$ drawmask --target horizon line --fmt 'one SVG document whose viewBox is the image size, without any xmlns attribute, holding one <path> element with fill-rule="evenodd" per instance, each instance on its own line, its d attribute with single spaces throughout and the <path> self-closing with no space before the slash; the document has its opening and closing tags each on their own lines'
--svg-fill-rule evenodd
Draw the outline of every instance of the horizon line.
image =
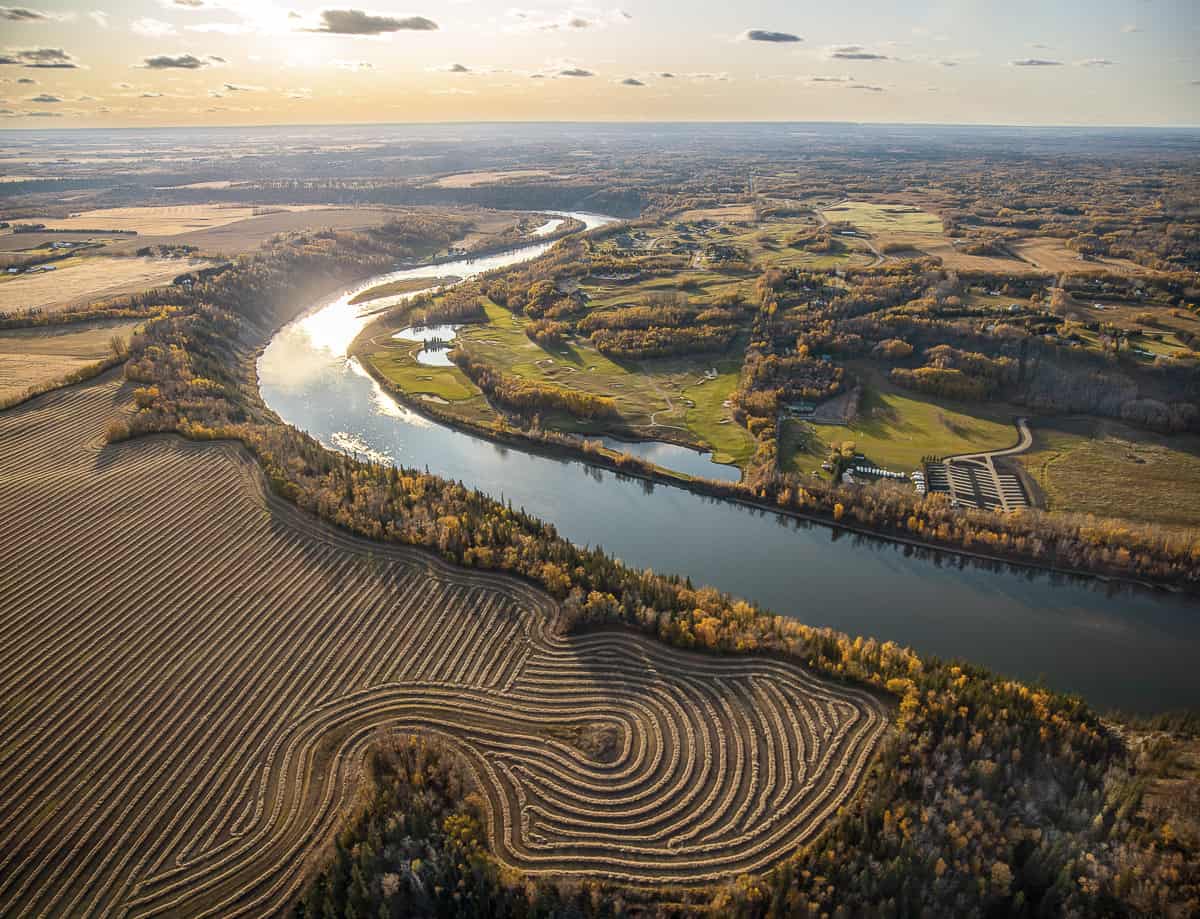
<svg viewBox="0 0 1200 919">
<path fill-rule="evenodd" d="M 881 127 L 1007 129 L 1129 130 L 1200 131 L 1200 124 L 1124 123 L 1093 124 L 1042 122 L 865 121 L 857 120 L 730 119 L 710 120 L 686 119 L 625 120 L 619 119 L 581 120 L 510 119 L 505 120 L 458 119 L 438 121 L 295 122 L 236 123 L 230 124 L 171 124 L 103 126 L 77 126 L 54 124 L 30 126 L 0 126 L 2 132 L 184 130 L 208 129 L 213 130 L 284 128 L 418 127 L 491 125 L 622 126 L 685 125 L 702 126 L 731 125 L 803 125 Z"/>
</svg>

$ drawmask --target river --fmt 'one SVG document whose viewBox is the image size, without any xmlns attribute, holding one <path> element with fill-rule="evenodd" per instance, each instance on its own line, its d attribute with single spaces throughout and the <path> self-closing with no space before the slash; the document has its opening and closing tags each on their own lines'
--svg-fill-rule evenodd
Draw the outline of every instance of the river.
<svg viewBox="0 0 1200 919">
<path fill-rule="evenodd" d="M 380 283 L 430 275 L 428 266 L 379 276 L 320 303 L 276 334 L 258 362 L 262 397 L 284 420 L 306 431 L 331 448 L 430 471 L 480 489 L 553 523 L 561 534 L 580 544 L 598 545 L 630 565 L 686 575 L 805 622 L 908 645 L 923 653 L 964 658 L 1013 676 L 1081 694 L 1095 705 L 1146 711 L 1200 705 L 1200 602 L 1173 595 L 1005 566 L 981 565 L 950 553 L 922 553 L 897 544 L 707 498 L 670 486 L 650 484 L 571 460 L 532 455 L 447 428 L 398 405 L 345 351 L 369 318 L 348 302 L 357 292 Z M 541 241 L 499 255 L 440 264 L 438 274 L 465 277 L 534 258 L 550 245 Z M 687 450 L 688 472 L 699 473 L 714 464 Z M 596 215 L 572 214 L 591 228 L 609 221 Z"/>
</svg>

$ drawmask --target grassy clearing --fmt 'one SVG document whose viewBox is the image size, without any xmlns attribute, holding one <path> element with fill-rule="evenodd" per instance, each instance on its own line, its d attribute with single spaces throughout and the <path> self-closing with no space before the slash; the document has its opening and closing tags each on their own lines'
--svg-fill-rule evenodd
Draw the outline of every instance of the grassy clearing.
<svg viewBox="0 0 1200 919">
<path fill-rule="evenodd" d="M 885 242 L 892 239 L 929 238 L 942 239 L 944 227 L 940 218 L 911 205 L 887 204 L 859 201 L 847 201 L 826 209 L 821 213 L 831 222 L 849 222 L 857 228 Z"/>
<path fill-rule="evenodd" d="M 723 403 L 728 400 L 737 385 L 740 373 L 740 362 L 726 361 L 716 365 L 719 374 L 717 378 L 687 387 L 682 392 L 695 404 L 687 408 L 685 423 L 688 428 L 714 448 L 714 462 L 738 465 L 743 468 L 754 452 L 756 444 L 749 432 L 732 421 L 729 410 Z"/>
<path fill-rule="evenodd" d="M 1042 270 L 1057 272 L 1083 272 L 1101 270 L 1108 270 L 1130 274 L 1137 274 L 1145 272 L 1145 268 L 1131 261 L 1117 258 L 1096 258 L 1089 261 L 1082 260 L 1077 252 L 1067 247 L 1064 240 L 1051 237 L 1034 237 L 1011 244 L 1013 251 L 1033 265 Z"/>
<path fill-rule="evenodd" d="M 490 302 L 485 304 L 490 322 L 464 328 L 459 333 L 473 355 L 508 373 L 542 383 L 552 383 L 614 399 L 625 422 L 653 438 L 656 422 L 674 436 L 709 444 L 720 457 L 717 461 L 741 464 L 753 453 L 754 443 L 747 431 L 731 423 L 721 424 L 730 414 L 723 404 L 736 385 L 741 362 L 705 356 L 629 362 L 616 362 L 579 340 L 545 350 L 524 335 L 525 320 Z M 547 419 L 561 429 L 581 433 L 600 433 L 603 428 L 563 418 Z M 710 369 L 718 369 L 717 379 L 704 380 L 704 374 Z"/>
<path fill-rule="evenodd" d="M 811 230 L 819 224 L 812 218 L 783 218 L 764 221 L 749 229 L 740 229 L 726 239 L 727 243 L 747 249 L 752 263 L 766 267 L 790 268 L 795 267 L 813 270 L 826 270 L 868 264 L 875 259 L 863 243 L 850 239 L 840 240 L 846 248 L 836 253 L 810 252 L 803 248 L 793 247 L 789 243 L 799 235 Z"/>
<path fill-rule="evenodd" d="M 1018 457 L 1043 490 L 1049 510 L 1089 513 L 1161 524 L 1200 527 L 1200 437 L 1186 436 L 1166 437 L 1139 431 L 1115 421 L 1083 417 L 1033 420 L 1034 445 L 1029 452 Z"/>
<path fill-rule="evenodd" d="M 934 399 L 895 388 L 880 375 L 867 373 L 859 366 L 858 373 L 867 380 L 856 420 L 851 426 L 816 425 L 796 420 L 787 422 L 781 444 L 781 456 L 784 467 L 793 471 L 809 472 L 828 456 L 829 444 L 853 441 L 857 449 L 878 465 L 897 471 L 910 471 L 919 468 L 922 457 L 929 455 L 949 455 L 1011 446 L 1018 438 L 1012 419 L 1017 412 L 1004 406 L 961 403 Z"/>
<path fill-rule="evenodd" d="M 484 301 L 489 322 L 467 325 L 458 330 L 459 339 L 473 356 L 510 375 L 612 398 L 616 403 L 624 425 L 651 439 L 663 437 L 711 446 L 718 462 L 744 464 L 753 452 L 754 443 L 748 432 L 729 421 L 729 411 L 724 405 L 737 383 L 741 361 L 703 356 L 622 363 L 604 356 L 585 342 L 576 341 L 546 349 L 525 336 L 526 318 L 515 316 L 493 302 Z M 427 395 L 446 402 L 445 409 L 473 420 L 493 421 L 498 416 L 475 385 L 456 367 L 427 367 L 414 360 L 422 344 L 380 337 L 367 350 L 367 360 L 394 384 L 414 396 Z M 542 419 L 545 426 L 563 431 L 586 435 L 600 435 L 610 431 L 603 422 L 588 422 L 552 412 Z M 704 376 L 711 368 L 719 371 L 715 379 Z"/>
<path fill-rule="evenodd" d="M 381 346 L 368 349 L 364 358 L 391 383 L 414 398 L 436 403 L 466 419 L 479 422 L 497 421 L 498 415 L 478 388 L 456 366 L 440 367 L 419 364 L 414 357 L 423 347 L 422 343 L 385 339 L 386 344 L 378 340 L 372 344 Z"/>
<path fill-rule="evenodd" d="M 589 298 L 589 308 L 594 309 L 639 305 L 650 295 L 684 294 L 693 305 L 715 302 L 722 297 L 733 294 L 749 298 L 753 292 L 754 278 L 700 270 L 683 270 L 668 276 L 649 277 L 632 282 L 617 282 L 589 279 L 579 286 Z"/>
</svg>

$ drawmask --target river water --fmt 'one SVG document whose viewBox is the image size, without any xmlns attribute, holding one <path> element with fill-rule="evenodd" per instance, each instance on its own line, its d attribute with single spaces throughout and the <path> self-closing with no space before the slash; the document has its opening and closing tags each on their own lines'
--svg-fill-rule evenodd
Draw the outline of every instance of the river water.
<svg viewBox="0 0 1200 919">
<path fill-rule="evenodd" d="M 554 523 L 561 534 L 580 544 L 598 545 L 630 565 L 679 574 L 753 600 L 774 611 L 816 625 L 909 645 L 926 654 L 965 658 L 1010 675 L 1081 694 L 1095 705 L 1148 711 L 1200 705 L 1200 603 L 1172 595 L 1004 566 L 985 566 L 949 553 L 923 553 L 876 538 L 862 537 L 615 474 L 578 461 L 535 456 L 439 425 L 396 403 L 345 351 L 369 318 L 347 302 L 357 292 L 380 283 L 430 274 L 427 266 L 380 276 L 320 303 L 275 335 L 258 362 L 262 397 L 284 419 L 330 447 L 459 480 Z M 536 243 L 499 255 L 438 265 L 439 273 L 464 277 L 534 258 L 549 246 Z M 699 453 L 639 447 L 695 475 L 720 471 Z M 591 229 L 608 218 L 573 213 Z M 388 301 L 371 301 L 372 312 Z"/>
</svg>

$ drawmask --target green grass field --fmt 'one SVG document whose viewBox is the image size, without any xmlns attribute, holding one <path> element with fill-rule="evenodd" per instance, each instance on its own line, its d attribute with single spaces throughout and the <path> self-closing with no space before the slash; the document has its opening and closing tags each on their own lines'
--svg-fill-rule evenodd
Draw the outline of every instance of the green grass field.
<svg viewBox="0 0 1200 919">
<path fill-rule="evenodd" d="M 1004 406 L 959 403 L 931 398 L 895 388 L 880 375 L 866 370 L 866 364 L 855 367 L 859 376 L 867 380 L 860 404 L 858 417 L 852 425 L 816 425 L 794 419 L 786 422 L 781 438 L 781 463 L 790 471 L 809 473 L 827 457 L 830 444 L 852 441 L 858 450 L 879 466 L 896 471 L 911 471 L 919 468 L 922 457 L 929 455 L 945 456 L 1011 446 L 1018 439 L 1013 419 L 1016 412 Z"/>
<path fill-rule="evenodd" d="M 754 441 L 746 430 L 729 421 L 729 410 L 723 405 L 737 385 L 741 362 L 708 355 L 624 363 L 611 360 L 582 341 L 544 348 L 525 336 L 526 318 L 514 315 L 491 301 L 484 301 L 489 322 L 462 326 L 457 336 L 474 357 L 517 377 L 609 397 L 616 401 L 623 423 L 651 439 L 666 436 L 712 447 L 718 462 L 742 464 L 753 454 Z M 375 340 L 365 359 L 403 391 L 419 398 L 422 394 L 446 401 L 442 409 L 474 421 L 494 421 L 498 416 L 476 386 L 456 367 L 429 367 L 416 362 L 421 343 L 383 338 Z M 543 418 L 544 425 L 571 433 L 598 435 L 607 432 L 601 423 L 584 422 L 565 415 L 554 414 Z M 704 376 L 710 368 L 719 371 L 715 379 Z"/>
<path fill-rule="evenodd" d="M 457 413 L 470 420 L 491 422 L 499 417 L 479 389 L 456 366 L 442 367 L 427 366 L 417 363 L 415 356 L 422 348 L 421 342 L 395 340 L 382 347 L 372 347 L 364 357 L 371 365 L 401 390 L 417 399 L 426 396 L 432 397 L 429 401 L 436 402 L 442 400 L 444 409 Z"/>
<path fill-rule="evenodd" d="M 830 222 L 849 222 L 857 228 L 874 236 L 943 237 L 943 227 L 941 219 L 937 216 L 908 205 L 884 204 L 859 201 L 847 201 L 826 209 L 822 213 Z"/>
<path fill-rule="evenodd" d="M 1139 431 L 1115 421 L 1085 417 L 1055 419 L 1034 419 L 1031 425 L 1035 437 L 1032 449 L 1018 458 L 1042 488 L 1049 510 L 1077 512 L 1169 525 L 1200 527 L 1200 437 L 1186 435 L 1167 437 Z"/>
</svg>

